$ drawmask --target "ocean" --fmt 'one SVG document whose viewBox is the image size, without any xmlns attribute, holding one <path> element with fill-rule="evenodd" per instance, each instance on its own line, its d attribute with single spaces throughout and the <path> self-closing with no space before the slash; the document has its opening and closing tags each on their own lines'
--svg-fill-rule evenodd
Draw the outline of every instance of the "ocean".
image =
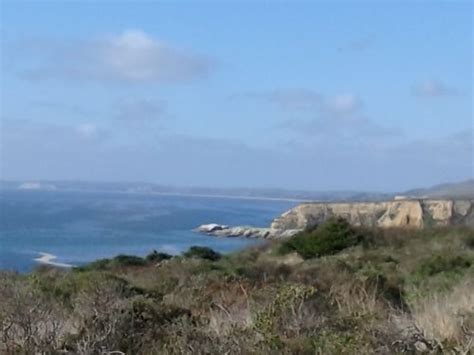
<svg viewBox="0 0 474 355">
<path fill-rule="evenodd" d="M 98 259 L 123 254 L 144 256 L 153 250 L 163 251 L 172 254 L 178 254 L 194 245 L 207 246 L 223 253 L 235 251 L 259 242 L 258 240 L 239 238 L 218 238 L 195 233 L 192 229 L 202 224 L 213 223 L 232 225 L 249 225 L 259 227 L 268 227 L 273 218 L 297 204 L 291 201 L 260 200 L 232 198 L 176 196 L 141 194 L 60 191 L 0 190 L 0 269 L 27 272 L 45 261 L 64 266 L 70 265 L 77 266 Z"/>
</svg>

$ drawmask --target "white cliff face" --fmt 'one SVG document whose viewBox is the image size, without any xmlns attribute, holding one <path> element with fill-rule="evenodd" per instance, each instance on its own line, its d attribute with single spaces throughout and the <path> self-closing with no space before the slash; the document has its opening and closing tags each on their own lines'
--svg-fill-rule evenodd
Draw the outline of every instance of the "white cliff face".
<svg viewBox="0 0 474 355">
<path fill-rule="evenodd" d="M 429 216 L 434 220 L 436 225 L 449 225 L 451 220 L 453 216 L 453 205 L 454 205 L 453 201 L 439 200 L 429 200 L 424 202 L 424 206 L 427 211 Z"/>
<path fill-rule="evenodd" d="M 389 203 L 387 204 L 385 213 L 378 219 L 376 219 L 372 225 L 383 227 L 395 227 L 399 226 L 421 228 L 424 226 L 423 215 L 423 210 L 421 205 L 419 201 L 396 201 L 398 202 Z"/>
<path fill-rule="evenodd" d="M 454 214 L 463 217 L 467 216 L 471 209 L 471 201 L 463 200 L 458 200 L 454 201 L 454 207 L 453 205 Z"/>
<path fill-rule="evenodd" d="M 426 226 L 438 226 L 458 224 L 465 225 L 472 225 L 474 220 L 473 202 L 468 200 L 395 200 L 397 201 L 358 203 L 308 203 L 300 205 L 286 212 L 272 222 L 271 228 L 276 230 L 303 229 L 323 222 L 333 216 L 346 218 L 353 225 L 388 227 L 405 227 L 422 228 Z"/>
</svg>

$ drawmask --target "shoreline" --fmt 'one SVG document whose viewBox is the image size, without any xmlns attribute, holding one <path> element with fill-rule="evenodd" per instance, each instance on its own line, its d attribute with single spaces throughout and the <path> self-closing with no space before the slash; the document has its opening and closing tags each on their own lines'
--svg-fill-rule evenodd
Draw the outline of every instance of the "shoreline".
<svg viewBox="0 0 474 355">
<path fill-rule="evenodd" d="M 69 192 L 92 193 L 117 194 L 140 195 L 158 195 L 165 196 L 188 197 L 213 198 L 226 199 L 249 200 L 295 202 L 303 203 L 314 202 L 318 202 L 319 200 L 304 199 L 287 197 L 276 197 L 231 195 L 213 194 L 196 194 L 190 193 L 168 192 L 159 192 L 151 191 L 147 192 L 143 191 L 112 191 L 96 190 L 66 189 L 24 189 L 14 188 L 12 189 L 3 189 L 5 190 L 27 192 Z"/>
<path fill-rule="evenodd" d="M 66 268 L 71 268 L 75 266 L 71 264 L 62 263 L 53 261 L 58 257 L 52 254 L 41 252 L 39 252 L 40 256 L 40 257 L 34 259 L 36 262 L 41 264 L 59 267 Z"/>
<path fill-rule="evenodd" d="M 300 202 L 312 202 L 312 200 L 298 199 L 294 198 L 276 197 L 270 197 L 252 196 L 224 195 L 202 194 L 188 194 L 180 193 L 152 192 L 149 194 L 169 196 L 188 197 L 214 198 L 229 199 L 251 200 L 272 201 Z M 128 193 L 134 193 L 133 191 Z"/>
</svg>

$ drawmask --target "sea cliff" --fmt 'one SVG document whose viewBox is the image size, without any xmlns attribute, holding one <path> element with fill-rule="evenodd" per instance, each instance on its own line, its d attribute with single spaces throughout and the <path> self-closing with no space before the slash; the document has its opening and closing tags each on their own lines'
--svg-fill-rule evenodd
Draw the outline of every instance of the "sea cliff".
<svg viewBox="0 0 474 355">
<path fill-rule="evenodd" d="M 362 226 L 393 227 L 405 227 L 420 228 L 434 226 L 465 225 L 474 227 L 473 200 L 392 200 L 394 201 L 376 202 L 330 203 L 304 203 L 284 213 L 272 222 L 271 229 L 277 230 L 302 229 L 314 226 L 334 216 L 346 218 L 352 225 Z"/>
<path fill-rule="evenodd" d="M 244 237 L 274 239 L 288 237 L 304 229 L 312 227 L 321 223 L 332 217 L 341 217 L 345 219 L 351 224 L 356 226 L 379 227 L 383 228 L 400 227 L 420 229 L 425 227 L 461 225 L 474 227 L 474 200 L 432 199 L 397 199 L 392 201 L 371 202 L 303 203 L 287 211 L 280 216 L 274 219 L 269 228 L 259 228 L 248 226 L 242 226 L 232 227 L 215 224 L 202 225 L 196 229 L 197 232 L 224 237 Z"/>
</svg>

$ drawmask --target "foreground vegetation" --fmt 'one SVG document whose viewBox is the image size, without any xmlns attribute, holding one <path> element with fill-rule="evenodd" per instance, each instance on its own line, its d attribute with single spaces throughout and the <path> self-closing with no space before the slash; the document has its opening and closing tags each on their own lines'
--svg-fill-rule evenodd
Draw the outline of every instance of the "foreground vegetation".
<svg viewBox="0 0 474 355">
<path fill-rule="evenodd" d="M 70 271 L 43 267 L 28 275 L 0 273 L 0 352 L 14 353 L 129 354 L 350 354 L 437 353 L 472 354 L 474 343 L 474 230 L 459 228 L 442 228 L 422 230 L 390 230 L 353 228 L 339 218 L 302 233 L 287 241 L 276 241 L 238 253 L 223 256 L 207 248 L 194 247 L 180 257 L 154 252 L 144 258 L 124 256 L 103 260 Z"/>
</svg>

